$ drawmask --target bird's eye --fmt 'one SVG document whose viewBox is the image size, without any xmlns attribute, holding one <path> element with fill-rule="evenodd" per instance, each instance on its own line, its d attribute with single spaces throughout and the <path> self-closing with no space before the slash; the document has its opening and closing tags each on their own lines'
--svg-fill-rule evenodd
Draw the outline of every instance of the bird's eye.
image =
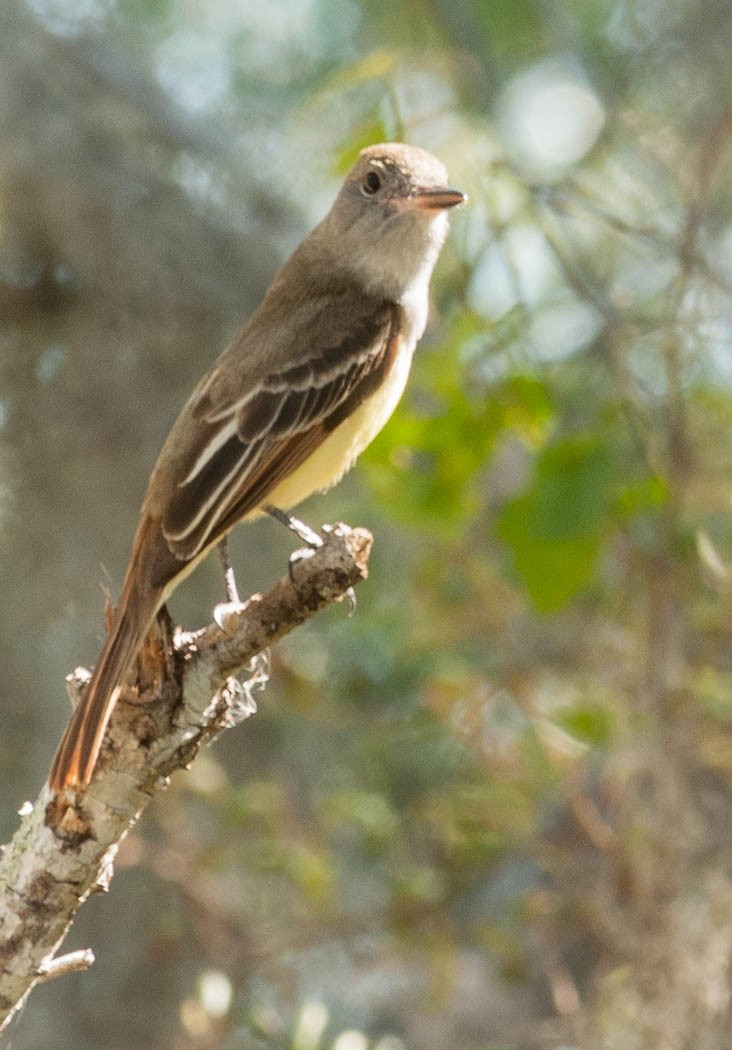
<svg viewBox="0 0 732 1050">
<path fill-rule="evenodd" d="M 375 171 L 369 171 L 365 177 L 362 188 L 364 193 L 371 195 L 375 194 L 381 187 L 381 178 Z"/>
</svg>

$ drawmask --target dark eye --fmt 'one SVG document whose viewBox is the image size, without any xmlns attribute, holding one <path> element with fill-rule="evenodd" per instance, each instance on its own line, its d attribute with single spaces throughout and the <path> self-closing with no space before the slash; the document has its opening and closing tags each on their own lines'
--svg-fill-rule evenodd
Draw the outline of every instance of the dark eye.
<svg viewBox="0 0 732 1050">
<path fill-rule="evenodd" d="M 365 177 L 363 184 L 363 192 L 369 195 L 375 194 L 381 187 L 381 178 L 375 171 L 369 171 Z"/>
</svg>

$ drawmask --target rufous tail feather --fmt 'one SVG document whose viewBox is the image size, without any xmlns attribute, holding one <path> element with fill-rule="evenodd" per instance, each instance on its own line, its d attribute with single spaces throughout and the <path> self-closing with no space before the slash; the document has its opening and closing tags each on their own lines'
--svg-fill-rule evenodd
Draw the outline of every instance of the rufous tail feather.
<svg viewBox="0 0 732 1050">
<path fill-rule="evenodd" d="M 49 776 L 49 785 L 55 793 L 67 787 L 84 787 L 89 783 L 95 767 L 106 727 L 121 690 L 125 677 L 147 634 L 168 590 L 168 583 L 186 570 L 186 563 L 178 560 L 169 549 L 156 521 L 147 517 L 141 524 L 136 536 L 129 568 L 112 627 L 85 693 L 74 711 L 54 757 Z"/>
<path fill-rule="evenodd" d="M 73 713 L 59 746 L 52 764 L 49 779 L 50 788 L 57 792 L 67 787 L 82 787 L 87 785 L 93 773 L 109 718 L 118 698 L 125 676 L 140 648 L 151 625 L 157 609 L 157 593 L 148 597 L 144 609 L 138 606 L 133 612 L 121 604 L 111 632 L 107 640 L 86 691 Z"/>
</svg>

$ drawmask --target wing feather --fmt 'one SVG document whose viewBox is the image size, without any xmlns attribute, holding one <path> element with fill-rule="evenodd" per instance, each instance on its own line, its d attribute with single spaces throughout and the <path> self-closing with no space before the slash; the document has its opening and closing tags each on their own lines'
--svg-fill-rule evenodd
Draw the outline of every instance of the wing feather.
<svg viewBox="0 0 732 1050">
<path fill-rule="evenodd" d="M 352 330 L 341 332 L 338 343 L 314 349 L 311 356 L 295 365 L 265 374 L 256 387 L 241 397 L 231 399 L 227 408 L 210 402 L 204 415 L 196 403 L 191 407 L 198 419 L 195 445 L 182 461 L 181 477 L 166 506 L 162 526 L 170 547 L 178 557 L 190 560 L 221 537 L 239 519 L 266 502 L 267 493 L 299 467 L 333 429 L 374 392 L 393 363 L 397 348 L 398 308 L 387 301 L 367 316 L 357 317 Z"/>
</svg>

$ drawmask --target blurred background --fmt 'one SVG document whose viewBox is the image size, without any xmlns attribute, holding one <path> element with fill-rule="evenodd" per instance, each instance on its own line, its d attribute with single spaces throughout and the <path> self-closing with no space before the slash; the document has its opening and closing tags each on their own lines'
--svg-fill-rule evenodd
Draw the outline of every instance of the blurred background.
<svg viewBox="0 0 732 1050">
<path fill-rule="evenodd" d="M 404 403 L 344 484 L 302 508 L 310 524 L 342 519 L 375 532 L 371 579 L 359 589 L 356 616 L 337 605 L 277 646 L 258 714 L 215 744 L 154 803 L 122 847 L 110 895 L 86 905 L 65 947 L 93 946 L 96 966 L 35 990 L 6 1042 L 17 1050 L 727 1050 L 732 1044 L 732 819 L 731 485 L 732 471 L 732 7 L 723 0 L 23 0 L 4 0 L 0 20 L 0 639 L 2 644 L 1 839 L 11 837 L 23 799 L 37 795 L 68 713 L 63 676 L 97 657 L 103 630 L 103 589 L 118 592 L 148 473 L 171 423 L 194 383 L 259 299 L 278 264 L 325 211 L 360 146 L 400 138 L 435 151 L 471 202 L 457 214 L 433 284 L 433 312 Z M 291 537 L 268 520 L 236 532 L 232 549 L 242 592 L 264 588 L 285 570 Z M 204 625 L 223 590 L 214 558 L 176 594 L 171 613 L 188 628 Z"/>
</svg>

